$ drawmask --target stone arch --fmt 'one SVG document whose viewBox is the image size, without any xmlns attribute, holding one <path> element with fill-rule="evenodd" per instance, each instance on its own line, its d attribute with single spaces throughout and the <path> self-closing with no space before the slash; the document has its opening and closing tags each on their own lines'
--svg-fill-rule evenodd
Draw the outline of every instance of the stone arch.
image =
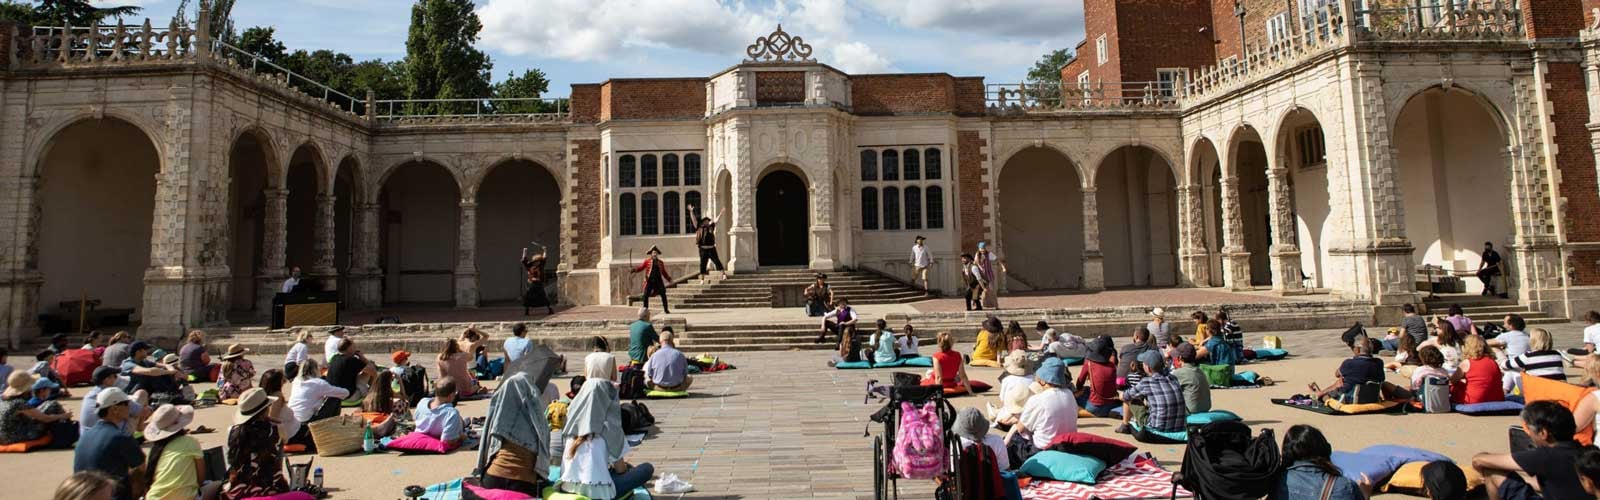
<svg viewBox="0 0 1600 500">
<path fill-rule="evenodd" d="M 1519 144 L 1519 131 L 1505 110 L 1513 109 L 1514 105 L 1509 96 L 1496 96 L 1484 88 L 1471 83 L 1453 82 L 1447 84 L 1425 82 L 1410 85 L 1396 93 L 1398 98 L 1391 102 L 1392 107 L 1388 116 L 1389 130 L 1394 131 L 1399 124 L 1400 116 L 1417 98 L 1436 91 L 1450 92 L 1455 91 L 1463 92 L 1473 96 L 1473 102 L 1482 108 L 1482 110 L 1492 116 L 1500 134 L 1504 137 L 1507 144 Z"/>
<path fill-rule="evenodd" d="M 326 181 L 331 175 L 321 148 L 315 142 L 308 140 L 297 145 L 289 156 L 280 185 L 286 192 L 283 207 L 284 241 L 284 269 L 300 268 L 310 276 L 314 268 L 321 260 L 318 249 L 319 227 L 328 222 L 322 220 L 321 203 L 320 197 L 331 193 L 332 189 Z M 280 270 L 266 269 L 268 274 Z"/>
<path fill-rule="evenodd" d="M 1067 160 L 1068 164 L 1072 167 L 1077 178 L 1081 180 L 1090 178 L 1090 174 L 1087 170 L 1077 159 L 1080 155 L 1074 154 L 1067 149 L 1046 141 L 1037 141 L 1028 143 L 1013 145 L 997 158 L 1005 158 L 995 164 L 999 166 L 994 173 L 994 177 L 998 179 L 1006 165 L 1017 155 L 1032 148 L 1043 148 L 1054 152 Z"/>
<path fill-rule="evenodd" d="M 1189 158 L 1190 184 L 1201 189 L 1199 200 L 1202 205 L 1198 211 L 1201 215 L 1202 221 L 1189 221 L 1190 224 L 1203 224 L 1199 246 L 1205 247 L 1208 257 L 1206 262 L 1208 281 L 1201 285 L 1222 286 L 1223 269 L 1222 250 L 1224 238 L 1221 198 L 1221 187 L 1218 183 L 1222 176 L 1220 151 L 1215 140 L 1208 134 L 1202 134 L 1196 138 L 1192 144 Z"/>
<path fill-rule="evenodd" d="M 1225 237 L 1225 241 L 1243 244 L 1241 250 L 1249 254 L 1249 283 L 1253 286 L 1267 286 L 1272 284 L 1270 249 L 1273 244 L 1272 237 L 1270 194 L 1270 185 L 1267 174 L 1270 163 L 1269 150 L 1270 143 L 1260 128 L 1244 121 L 1230 132 L 1224 164 L 1225 175 L 1235 179 L 1234 189 L 1237 193 L 1237 197 L 1222 203 L 1236 202 L 1240 224 L 1238 228 L 1241 232 L 1240 238 Z"/>
<path fill-rule="evenodd" d="M 1295 238 L 1293 242 L 1300 252 L 1301 273 L 1312 279 L 1313 287 L 1326 287 L 1330 282 L 1325 275 L 1324 263 L 1330 261 L 1331 255 L 1326 243 L 1336 238 L 1337 229 L 1326 224 L 1332 216 L 1332 204 L 1329 200 L 1330 175 L 1327 158 L 1328 145 L 1327 134 L 1320 116 L 1311 107 L 1293 106 L 1284 112 L 1276 122 L 1275 149 L 1271 152 L 1278 157 L 1277 165 L 1285 170 Z"/>
<path fill-rule="evenodd" d="M 1178 222 L 1177 175 L 1169 157 L 1154 147 L 1137 143 L 1120 146 L 1105 154 L 1095 168 L 1096 176 L 1094 181 L 1104 285 L 1108 287 L 1153 286 L 1176 286 L 1178 282 Z"/>
<path fill-rule="evenodd" d="M 339 276 L 339 290 L 350 290 L 347 281 L 358 260 L 355 255 L 361 238 L 360 233 L 364 228 L 358 215 L 361 207 L 367 198 L 364 169 L 362 159 L 352 152 L 342 157 L 334 170 L 334 176 L 328 184 L 332 186 L 332 191 L 334 198 L 334 239 L 333 243 L 334 267 Z"/>
<path fill-rule="evenodd" d="M 231 137 L 229 144 L 231 148 L 236 146 L 244 139 L 248 137 L 257 142 L 265 162 L 267 181 L 267 187 L 274 188 L 281 186 L 286 164 L 273 134 L 266 128 L 255 125 L 239 128 Z"/>
<path fill-rule="evenodd" d="M 99 312 L 126 310 L 136 325 L 145 311 L 145 274 L 154 261 L 152 238 L 156 217 L 157 177 L 162 173 L 164 163 L 157 138 L 135 122 L 109 114 L 95 116 L 85 114 L 64 125 L 47 128 L 50 135 L 42 141 L 35 164 L 39 182 L 35 198 L 36 231 L 29 243 L 25 265 L 41 277 L 35 303 L 37 310 L 25 312 L 25 317 L 57 312 L 57 304 L 85 299 L 99 301 Z M 40 325 L 44 333 L 65 333 L 77 317 L 63 318 L 59 321 L 43 320 Z"/>
<path fill-rule="evenodd" d="M 379 200 L 375 197 L 381 193 L 383 187 L 399 168 L 414 163 L 432 164 L 444 169 L 450 176 L 453 186 L 457 192 L 464 195 L 466 191 L 467 181 L 458 170 L 449 163 L 430 155 L 413 155 L 389 164 L 381 170 L 376 172 L 376 177 L 372 179 L 368 192 L 374 197 L 370 202 L 376 204 Z"/>
<path fill-rule="evenodd" d="M 267 129 L 251 125 L 236 132 L 228 146 L 227 169 L 227 199 L 228 263 L 230 270 L 230 311 L 249 312 L 247 321 L 262 318 L 271 313 L 268 309 L 272 284 L 266 282 L 266 261 L 271 252 L 268 248 L 269 191 L 281 189 L 286 162 L 282 161 L 272 135 Z"/>
<path fill-rule="evenodd" d="M 1041 146 L 1023 149 L 1008 156 L 995 175 L 996 185 L 998 250 L 1015 272 L 1009 273 L 1005 282 L 1008 290 L 1075 289 L 1084 286 L 1083 262 L 1085 243 L 1081 169 L 1071 165 L 1071 159 L 1058 148 Z"/>
<path fill-rule="evenodd" d="M 1174 161 L 1175 156 L 1161 145 L 1149 142 L 1134 140 L 1128 140 L 1115 143 L 1092 157 L 1095 161 L 1087 165 L 1085 172 L 1085 186 L 1095 185 L 1099 179 L 1100 169 L 1111 156 L 1126 148 L 1141 148 L 1149 151 L 1164 162 L 1168 168 L 1171 176 L 1180 183 L 1184 177 L 1182 168 L 1183 162 Z"/>
<path fill-rule="evenodd" d="M 811 212 L 818 204 L 811 192 L 815 182 L 803 166 L 780 159 L 767 164 L 755 177 L 755 215 L 758 264 L 764 266 L 808 265 L 811 254 L 810 229 L 812 222 Z"/>
<path fill-rule="evenodd" d="M 459 263 L 458 250 L 460 242 L 462 194 L 456 171 L 443 164 L 423 158 L 416 158 L 393 165 L 384 171 L 374 200 L 379 206 L 379 268 L 383 270 L 383 303 L 455 304 L 455 272 Z"/>
<path fill-rule="evenodd" d="M 1239 176 L 1240 172 L 1237 157 L 1240 151 L 1240 146 L 1253 135 L 1257 139 L 1262 142 L 1263 150 L 1267 146 L 1263 129 L 1248 122 L 1239 122 L 1226 133 L 1226 141 L 1218 153 L 1228 160 L 1223 162 L 1224 171 L 1223 176 Z"/>
<path fill-rule="evenodd" d="M 513 154 L 498 157 L 485 164 L 486 168 L 476 169 L 464 177 L 462 183 L 466 199 L 476 199 L 477 194 L 483 186 L 484 181 L 500 166 L 512 163 L 524 162 L 536 165 L 553 179 L 561 190 L 565 192 L 565 173 L 552 167 L 550 162 L 543 158 L 522 154 Z"/>
<path fill-rule="evenodd" d="M 85 121 L 94 120 L 114 119 L 128 124 L 139 130 L 145 137 L 149 138 L 161 161 L 159 173 L 166 173 L 167 169 L 168 148 L 166 143 L 161 140 L 162 135 L 156 132 L 164 129 L 138 113 L 128 113 L 112 110 L 102 110 L 95 112 L 83 112 L 61 115 L 49 124 L 36 129 L 31 143 L 24 158 L 28 158 L 28 176 L 37 177 L 42 173 L 45 156 L 55 145 L 63 130 Z"/>
<path fill-rule="evenodd" d="M 561 210 L 564 193 L 558 175 L 543 163 L 521 156 L 505 158 L 490 165 L 476 181 L 468 198 L 476 201 L 476 264 L 479 271 L 478 285 L 480 301 L 485 304 L 503 304 L 516 303 L 524 292 L 525 277 L 519 265 L 521 248 L 527 248 L 532 253 L 539 251 L 533 242 L 543 245 L 548 251 L 545 270 L 552 270 L 561 263 Z M 553 280 L 546 280 L 546 285 L 553 284 Z"/>
</svg>

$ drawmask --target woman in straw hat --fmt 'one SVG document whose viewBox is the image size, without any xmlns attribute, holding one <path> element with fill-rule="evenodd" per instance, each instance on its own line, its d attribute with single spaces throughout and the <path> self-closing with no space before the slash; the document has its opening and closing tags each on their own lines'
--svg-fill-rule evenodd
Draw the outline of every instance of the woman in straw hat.
<svg viewBox="0 0 1600 500">
<path fill-rule="evenodd" d="M 194 409 L 190 406 L 175 406 L 170 404 L 161 406 L 153 413 L 144 429 L 145 439 L 152 444 L 144 469 L 144 482 L 150 485 L 144 498 L 161 500 L 174 499 L 214 498 L 218 487 L 209 484 L 202 488 L 201 481 L 206 475 L 204 454 L 198 441 L 188 435 L 187 426 L 193 421 Z"/>
<path fill-rule="evenodd" d="M 283 461 L 277 428 L 267 414 L 274 400 L 262 388 L 252 388 L 241 394 L 227 439 L 227 459 L 226 490 L 228 498 L 245 498 L 276 495 L 289 491 L 288 485 L 282 474 Z"/>
<path fill-rule="evenodd" d="M 222 358 L 221 375 L 222 383 L 219 389 L 220 398 L 224 400 L 235 399 L 246 390 L 252 388 L 256 373 L 252 363 L 243 357 L 251 351 L 238 344 L 231 344 Z"/>
<path fill-rule="evenodd" d="M 48 434 L 53 426 L 60 423 L 71 423 L 72 415 L 68 410 L 58 414 L 47 414 L 27 405 L 28 401 L 32 395 L 36 377 L 28 372 L 14 372 L 8 377 L 6 388 L 0 394 L 0 444 L 10 444 L 36 440 Z"/>
</svg>

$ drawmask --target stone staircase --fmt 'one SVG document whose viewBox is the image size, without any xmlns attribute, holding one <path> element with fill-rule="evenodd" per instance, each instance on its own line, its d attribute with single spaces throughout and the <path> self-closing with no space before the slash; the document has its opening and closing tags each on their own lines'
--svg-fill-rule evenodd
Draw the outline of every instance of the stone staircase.
<svg viewBox="0 0 1600 500">
<path fill-rule="evenodd" d="M 836 350 L 835 336 L 830 334 L 827 341 L 821 344 L 814 343 L 819 333 L 820 320 L 816 322 L 776 324 L 713 325 L 689 327 L 680 341 L 680 349 L 690 354 L 747 351 L 812 350 Z M 920 346 L 931 346 L 936 340 L 926 333 L 920 335 Z"/>
<path fill-rule="evenodd" d="M 712 277 L 705 284 L 692 279 L 668 290 L 669 303 L 673 309 L 704 309 L 773 307 L 773 286 L 807 286 L 813 281 L 814 271 L 796 268 L 792 269 L 772 269 L 734 274 L 725 279 Z M 852 305 L 905 303 L 932 298 L 929 294 L 900 282 L 869 271 L 836 271 L 826 273 L 836 297 L 848 300 Z M 638 303 L 637 297 L 629 303 Z"/>
<path fill-rule="evenodd" d="M 1560 324 L 1569 323 L 1570 319 L 1555 316 L 1520 304 L 1514 299 L 1474 295 L 1440 295 L 1439 297 L 1425 301 L 1430 314 L 1446 314 L 1450 304 L 1459 304 L 1466 316 L 1473 319 L 1475 323 L 1499 323 L 1507 314 L 1517 314 L 1524 318 L 1529 326 Z"/>
</svg>

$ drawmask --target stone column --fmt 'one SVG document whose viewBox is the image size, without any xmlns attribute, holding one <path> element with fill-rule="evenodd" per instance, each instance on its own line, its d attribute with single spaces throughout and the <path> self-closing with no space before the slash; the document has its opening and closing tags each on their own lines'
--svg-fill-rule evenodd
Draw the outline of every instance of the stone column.
<svg viewBox="0 0 1600 500">
<path fill-rule="evenodd" d="M 812 254 L 809 267 L 818 271 L 832 271 L 835 267 L 835 245 L 833 227 L 834 218 L 833 209 L 833 183 L 830 175 L 825 174 L 820 176 L 809 194 L 814 211 L 810 235 L 811 241 L 810 245 Z"/>
<path fill-rule="evenodd" d="M 455 305 L 459 308 L 478 308 L 478 271 L 476 267 L 476 201 L 463 199 L 460 203 L 460 227 L 458 231 L 457 263 L 454 272 Z"/>
<path fill-rule="evenodd" d="M 727 263 L 729 269 L 736 272 L 754 271 L 758 269 L 757 240 L 754 209 L 755 188 L 753 176 L 752 144 L 750 125 L 746 122 L 738 122 L 732 127 L 732 132 L 726 138 L 737 153 L 733 175 L 732 192 L 730 198 L 733 204 L 729 212 L 734 218 L 729 234 L 730 259 Z M 746 72 L 740 72 L 740 77 L 744 76 Z"/>
<path fill-rule="evenodd" d="M 257 288 L 255 313 L 258 318 L 270 317 L 273 297 L 281 290 L 282 281 L 287 278 L 286 262 L 286 234 L 287 230 L 286 211 L 288 189 L 269 189 L 264 192 L 265 204 L 264 226 L 261 257 L 262 261 L 261 273 L 257 278 Z"/>
<path fill-rule="evenodd" d="M 1178 186 L 1177 192 L 1180 209 L 1179 253 L 1181 270 L 1179 286 L 1186 287 L 1208 287 L 1210 282 L 1210 256 L 1205 244 L 1205 234 L 1206 228 L 1205 215 L 1204 190 L 1202 186 L 1195 184 Z"/>
<path fill-rule="evenodd" d="M 1238 189 L 1240 180 L 1234 176 L 1228 176 L 1221 180 L 1223 219 L 1222 223 L 1224 237 L 1222 251 L 1224 262 L 1224 278 L 1225 286 L 1236 291 L 1251 289 L 1250 255 L 1246 248 L 1244 240 L 1244 229 Z"/>
<path fill-rule="evenodd" d="M 336 249 L 335 234 L 335 196 L 327 194 L 320 194 L 316 197 L 317 205 L 316 225 L 314 229 L 314 248 L 316 255 L 316 259 L 309 270 L 309 275 L 321 281 L 325 289 L 332 290 L 338 289 L 338 271 L 335 266 L 335 253 Z"/>
<path fill-rule="evenodd" d="M 1302 281 L 1300 251 L 1295 243 L 1297 228 L 1292 205 L 1292 196 L 1287 169 L 1282 166 L 1285 158 L 1279 157 L 1276 165 L 1270 165 L 1268 171 L 1270 212 L 1272 243 L 1270 251 L 1273 290 L 1281 294 L 1303 294 L 1307 292 Z"/>
<path fill-rule="evenodd" d="M 1099 217 L 1097 195 L 1097 188 L 1091 185 L 1082 189 L 1084 245 L 1082 268 L 1082 290 L 1101 290 L 1105 289 L 1104 280 L 1104 266 L 1100 240 Z"/>
<path fill-rule="evenodd" d="M 9 212 L 13 239 L 3 243 L 7 248 L 0 261 L 0 302 L 0 344 L 12 349 L 18 348 L 24 340 L 37 335 L 38 327 L 35 315 L 38 309 L 38 296 L 44 279 L 33 265 L 38 235 L 37 201 L 39 177 L 0 178 L 0 194 L 11 199 L 10 206 L 0 211 Z"/>
<path fill-rule="evenodd" d="M 344 291 L 343 297 L 348 308 L 357 309 L 373 309 L 381 306 L 382 272 L 378 265 L 380 244 L 380 204 L 365 203 L 356 206 L 353 223 L 357 232 L 351 240 L 352 250 L 351 266 L 348 279 L 349 288 Z"/>
</svg>

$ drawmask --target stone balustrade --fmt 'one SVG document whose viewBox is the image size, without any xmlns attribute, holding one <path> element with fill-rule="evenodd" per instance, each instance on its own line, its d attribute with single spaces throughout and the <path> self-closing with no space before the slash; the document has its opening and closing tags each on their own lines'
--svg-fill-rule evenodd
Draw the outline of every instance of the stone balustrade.
<svg viewBox="0 0 1600 500">
<path fill-rule="evenodd" d="M 1053 84 L 1043 85 L 1026 83 L 986 85 L 985 100 L 988 113 L 992 115 L 1004 115 L 1046 112 L 1140 110 L 1177 110 L 1177 82 L 1100 82 L 1085 84 L 1063 82 L 1059 85 Z"/>
</svg>

